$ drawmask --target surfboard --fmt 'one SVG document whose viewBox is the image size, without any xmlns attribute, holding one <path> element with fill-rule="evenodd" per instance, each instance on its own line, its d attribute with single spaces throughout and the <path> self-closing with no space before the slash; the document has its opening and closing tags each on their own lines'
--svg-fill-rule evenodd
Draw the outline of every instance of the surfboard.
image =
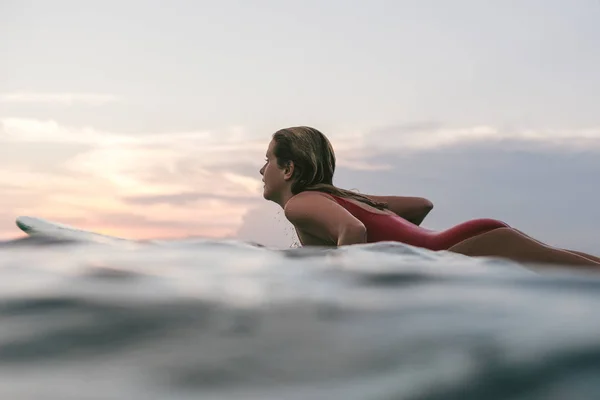
<svg viewBox="0 0 600 400">
<path fill-rule="evenodd" d="M 43 219 L 42 218 L 26 216 L 20 216 L 16 218 L 16 226 L 29 236 L 44 236 L 54 238 L 61 238 L 82 241 L 88 241 L 108 243 L 111 242 L 126 242 L 130 240 L 126 239 L 102 234 L 77 228 L 64 224 Z"/>
<path fill-rule="evenodd" d="M 54 239 L 63 239 L 79 241 L 109 244 L 131 245 L 181 245 L 186 243 L 186 239 L 173 240 L 163 239 L 141 240 L 129 239 L 107 235 L 83 229 L 37 217 L 25 216 L 18 216 L 15 221 L 18 228 L 28 235 L 34 237 L 44 237 Z M 200 241 L 225 243 L 229 242 L 233 242 L 239 245 L 244 242 L 233 239 L 188 238 L 197 243 Z M 263 246 L 257 243 L 251 242 L 246 242 L 246 244 L 256 248 L 262 248 Z"/>
</svg>

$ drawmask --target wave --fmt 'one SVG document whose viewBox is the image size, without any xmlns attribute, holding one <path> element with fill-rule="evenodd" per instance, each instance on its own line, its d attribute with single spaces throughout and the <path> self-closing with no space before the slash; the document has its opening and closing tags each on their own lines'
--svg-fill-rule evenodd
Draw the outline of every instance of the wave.
<svg viewBox="0 0 600 400">
<path fill-rule="evenodd" d="M 475 259 L 445 252 L 432 252 L 396 243 L 381 243 L 340 248 L 307 248 L 273 249 L 240 242 L 199 239 L 154 242 L 88 243 L 61 238 L 30 237 L 0 243 L 0 394 L 2 398 L 95 399 L 203 398 L 236 399 L 543 399 L 554 398 L 587 399 L 600 396 L 596 375 L 600 372 L 600 280 L 596 274 L 558 269 L 541 273 L 518 264 L 496 259 Z"/>
</svg>

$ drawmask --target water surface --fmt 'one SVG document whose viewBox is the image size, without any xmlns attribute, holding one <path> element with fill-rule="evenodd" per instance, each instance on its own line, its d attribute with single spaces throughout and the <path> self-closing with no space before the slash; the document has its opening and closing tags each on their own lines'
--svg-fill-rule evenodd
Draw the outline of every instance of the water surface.
<svg viewBox="0 0 600 400">
<path fill-rule="evenodd" d="M 399 244 L 383 243 L 335 249 L 270 249 L 233 241 L 192 240 L 154 243 L 123 242 L 106 244 L 71 242 L 38 238 L 32 238 L 0 243 L 0 399 L 16 399 L 474 399 L 600 399 L 600 275 L 566 270 L 536 272 L 515 263 L 491 259 L 473 259 L 450 253 L 434 253 Z"/>
</svg>

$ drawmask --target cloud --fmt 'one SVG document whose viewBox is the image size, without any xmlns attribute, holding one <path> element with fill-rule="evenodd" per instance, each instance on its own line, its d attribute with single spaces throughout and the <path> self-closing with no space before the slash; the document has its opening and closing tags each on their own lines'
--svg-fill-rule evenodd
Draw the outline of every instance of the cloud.
<svg viewBox="0 0 600 400">
<path fill-rule="evenodd" d="M 600 174 L 600 135 L 596 129 L 568 130 L 514 130 L 507 132 L 497 129 L 445 129 L 433 123 L 368 132 L 358 143 L 343 142 L 341 158 L 351 157 L 369 165 L 384 165 L 389 167 L 376 170 L 368 168 L 350 168 L 342 163 L 338 169 L 334 181 L 336 185 L 369 194 L 425 196 L 434 202 L 435 208 L 424 224 L 427 228 L 442 230 L 469 219 L 485 217 L 498 218 L 546 243 L 600 255 L 600 241 L 597 234 L 600 212 L 597 204 L 600 197 L 600 186 L 595 184 Z M 257 237 L 256 241 L 275 246 L 289 246 L 295 239 L 279 210 L 268 206 L 261 206 L 243 219 L 238 235 L 242 238 Z M 429 138 L 419 139 L 419 135 L 432 133 Z M 457 132 L 457 137 L 453 139 L 448 132 Z M 337 141 L 332 140 L 335 149 Z"/>
<path fill-rule="evenodd" d="M 262 160 L 260 154 L 267 145 L 262 141 L 245 141 L 234 138 L 239 134 L 236 129 L 232 134 L 206 131 L 161 133 L 138 135 L 99 131 L 91 127 L 76 128 L 64 126 L 54 121 L 45 121 L 11 118 L 0 119 L 0 143 L 13 144 L 18 143 L 75 145 L 86 146 L 86 151 L 81 151 L 64 159 L 61 165 L 68 170 L 110 183 L 123 193 L 140 194 L 159 194 L 168 191 L 184 191 L 198 187 L 212 187 L 216 194 L 230 195 L 236 192 L 242 195 L 259 194 L 262 186 L 258 173 Z M 230 159 L 254 165 L 255 178 L 228 171 L 227 167 Z"/>
<path fill-rule="evenodd" d="M 222 237 L 230 235 L 233 227 L 229 221 L 217 218 L 211 219 L 196 219 L 192 218 L 184 219 L 171 218 L 167 215 L 162 216 L 139 214 L 134 210 L 129 210 L 128 212 L 100 213 L 78 218 L 68 217 L 61 218 L 62 223 L 71 224 L 80 228 L 96 231 L 101 231 L 128 238 L 151 239 L 178 237 L 209 237 L 213 236 Z"/>
<path fill-rule="evenodd" d="M 195 203 L 201 200 L 213 200 L 244 204 L 248 205 L 263 199 L 256 196 L 234 196 L 220 195 L 211 193 L 191 192 L 186 193 L 177 193 L 156 195 L 140 196 L 134 196 L 124 197 L 123 200 L 129 204 L 148 205 L 160 204 L 181 205 L 187 205 Z"/>
<path fill-rule="evenodd" d="M 0 118 L 0 140 L 7 142 L 35 142 L 69 144 L 82 144 L 96 146 L 116 146 L 122 144 L 134 143 L 136 139 L 127 135 L 109 132 L 105 132 L 91 127 L 72 127 L 61 124 L 53 120 L 43 120 L 23 118 Z"/>
<path fill-rule="evenodd" d="M 274 203 L 263 200 L 260 204 L 252 208 L 244 215 L 239 227 L 233 236 L 239 240 L 257 243 L 270 247 L 281 248 L 288 248 L 299 244 L 298 239 L 293 226 L 286 219 L 281 208 Z"/>
<path fill-rule="evenodd" d="M 223 132 L 208 131 L 135 134 L 105 132 L 89 127 L 69 127 L 56 122 L 3 117 L 0 121 L 0 149 L 20 150 L 9 164 L 11 173 L 0 175 L 0 185 L 14 185 L 27 181 L 27 188 L 21 192 L 13 192 L 2 200 L 15 215 L 32 215 L 60 222 L 70 217 L 86 222 L 86 228 L 129 237 L 148 237 L 152 235 L 183 235 L 226 236 L 235 232 L 244 214 L 254 204 L 249 199 L 260 199 L 262 186 L 258 172 L 266 143 L 243 141 L 238 128 Z M 140 229 L 143 224 L 117 224 L 101 218 L 107 214 L 124 215 L 130 213 L 154 221 L 167 221 L 144 230 Z M 227 168 L 229 159 L 254 165 L 255 174 L 240 174 Z M 198 228 L 190 231 L 182 228 L 193 221 Z M 62 149 L 61 156 L 56 155 L 56 149 Z M 0 164 L 6 166 L 6 160 L 0 160 Z M 26 161 L 18 162 L 21 156 Z"/>
<path fill-rule="evenodd" d="M 572 149 L 589 149 L 590 146 L 600 149 L 600 127 L 593 127 L 585 129 L 540 129 L 518 128 L 503 128 L 485 125 L 481 125 L 469 127 L 451 127 L 432 122 L 422 122 L 424 123 L 406 124 L 378 128 L 364 134 L 362 142 L 366 148 L 378 153 L 382 150 L 387 150 L 399 151 L 403 153 L 425 151 L 478 143 L 509 143 L 522 145 L 526 143 L 538 146 L 567 148 Z"/>
<path fill-rule="evenodd" d="M 600 210 L 597 206 L 600 195 L 600 186 L 595 184 L 600 173 L 600 148 L 592 146 L 587 149 L 572 149 L 521 140 L 513 140 L 500 143 L 482 142 L 417 152 L 399 157 L 395 153 L 379 154 L 378 161 L 393 164 L 393 169 L 376 173 L 343 169 L 338 170 L 335 183 L 343 187 L 356 188 L 365 193 L 389 195 L 410 195 L 425 196 L 434 202 L 435 208 L 425 222 L 425 226 L 435 229 L 444 229 L 470 218 L 488 217 L 501 219 L 535 237 L 553 245 L 600 253 L 600 242 L 595 234 L 600 218 Z"/>
<path fill-rule="evenodd" d="M 40 103 L 66 105 L 83 104 L 98 106 L 110 103 L 120 102 L 122 100 L 117 96 L 112 94 L 92 93 L 52 93 L 30 92 L 14 92 L 10 93 L 0 93 L 0 102 L 7 103 Z"/>
<path fill-rule="evenodd" d="M 263 243 L 292 244 L 296 235 L 278 208 L 263 200 L 259 171 L 270 136 L 254 139 L 242 128 L 177 132 L 108 132 L 89 127 L 73 127 L 51 120 L 0 118 L 0 167 L 11 173 L 0 174 L 4 209 L 12 230 L 16 215 L 32 215 L 60 222 L 79 221 L 83 228 L 131 238 L 176 237 L 195 235 L 217 237 L 234 236 Z M 425 222 L 437 230 L 471 217 L 489 216 L 504 219 L 542 238 L 571 245 L 591 246 L 591 239 L 571 232 L 591 232 L 594 228 L 588 218 L 575 214 L 584 207 L 593 214 L 591 199 L 599 199 L 592 183 L 600 174 L 598 169 L 599 135 L 597 129 L 553 130 L 504 129 L 489 127 L 451 128 L 432 123 L 421 123 L 361 132 L 332 132 L 330 137 L 338 158 L 335 184 L 373 194 L 411 194 L 430 196 L 436 205 L 434 212 Z M 564 204 L 578 204 L 569 211 Z M 580 176 L 589 182 L 578 183 Z"/>
</svg>

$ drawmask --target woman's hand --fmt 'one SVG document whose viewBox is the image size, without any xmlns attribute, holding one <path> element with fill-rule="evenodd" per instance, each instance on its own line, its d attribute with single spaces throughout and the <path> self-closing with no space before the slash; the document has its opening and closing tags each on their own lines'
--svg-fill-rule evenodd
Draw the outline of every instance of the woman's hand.
<svg viewBox="0 0 600 400">
<path fill-rule="evenodd" d="M 422 197 L 396 196 L 381 196 L 365 195 L 375 201 L 387 203 L 389 209 L 399 216 L 416 225 L 420 225 L 425 218 L 433 208 L 433 203 L 427 199 Z"/>
</svg>

